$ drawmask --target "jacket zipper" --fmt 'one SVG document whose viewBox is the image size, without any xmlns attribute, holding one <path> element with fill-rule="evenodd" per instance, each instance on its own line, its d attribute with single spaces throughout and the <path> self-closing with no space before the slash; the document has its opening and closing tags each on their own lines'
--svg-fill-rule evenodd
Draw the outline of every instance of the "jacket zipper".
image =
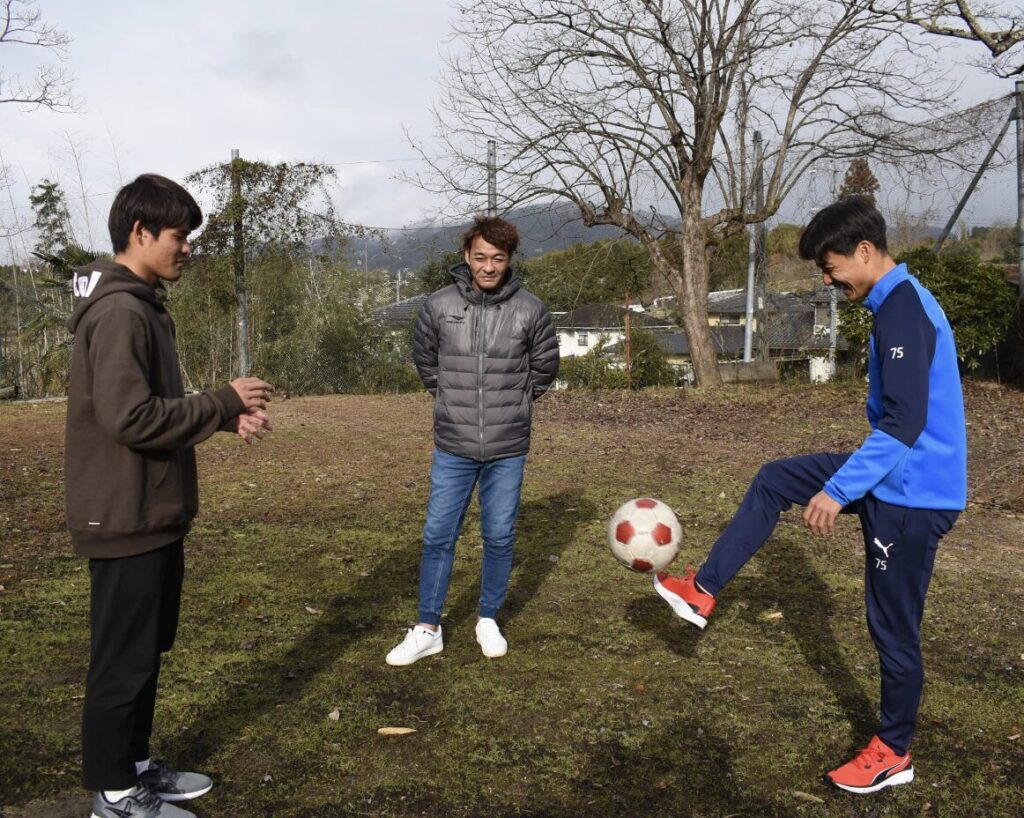
<svg viewBox="0 0 1024 818">
<path fill-rule="evenodd" d="M 484 461 L 484 386 L 483 382 L 484 372 L 484 363 L 486 328 L 486 293 L 481 293 L 481 303 L 477 325 L 478 361 L 478 412 L 479 434 L 479 460 Z"/>
</svg>

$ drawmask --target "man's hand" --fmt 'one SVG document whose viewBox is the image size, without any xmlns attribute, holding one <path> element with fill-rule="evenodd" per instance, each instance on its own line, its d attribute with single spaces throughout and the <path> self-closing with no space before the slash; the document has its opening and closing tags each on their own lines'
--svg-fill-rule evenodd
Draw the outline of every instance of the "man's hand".
<svg viewBox="0 0 1024 818">
<path fill-rule="evenodd" d="M 240 397 L 247 410 L 254 408 L 264 409 L 271 393 L 274 391 L 274 386 L 256 377 L 244 377 L 231 380 L 230 385 Z"/>
<path fill-rule="evenodd" d="M 252 408 L 237 417 L 238 423 L 237 433 L 246 443 L 251 444 L 253 438 L 262 439 L 266 432 L 273 431 L 268 415 L 260 409 Z"/>
<path fill-rule="evenodd" d="M 803 514 L 804 525 L 813 533 L 818 535 L 833 534 L 835 529 L 835 520 L 843 507 L 824 491 L 820 491 L 808 503 Z"/>
</svg>

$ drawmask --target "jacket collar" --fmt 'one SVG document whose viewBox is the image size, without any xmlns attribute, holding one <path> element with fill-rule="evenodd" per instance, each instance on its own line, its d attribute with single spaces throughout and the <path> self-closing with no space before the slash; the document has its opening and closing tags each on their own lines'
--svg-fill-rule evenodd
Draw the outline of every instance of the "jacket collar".
<svg viewBox="0 0 1024 818">
<path fill-rule="evenodd" d="M 901 262 L 877 281 L 864 301 L 864 305 L 875 315 L 884 301 L 894 288 L 911 277 L 905 264 Z"/>
<path fill-rule="evenodd" d="M 496 304 L 508 300 L 520 287 L 520 283 L 511 265 L 507 270 L 504 278 L 496 290 L 486 293 L 474 289 L 468 264 L 462 262 L 451 267 L 449 272 L 460 293 L 465 301 L 472 304 Z"/>
</svg>

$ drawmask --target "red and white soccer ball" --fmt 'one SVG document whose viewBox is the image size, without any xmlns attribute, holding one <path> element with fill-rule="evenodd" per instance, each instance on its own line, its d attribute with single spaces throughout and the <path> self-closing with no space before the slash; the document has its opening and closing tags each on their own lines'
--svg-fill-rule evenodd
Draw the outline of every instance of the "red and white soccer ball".
<svg viewBox="0 0 1024 818">
<path fill-rule="evenodd" d="M 644 573 L 658 572 L 666 568 L 678 554 L 682 534 L 681 527 L 671 508 L 661 501 L 650 498 L 635 498 L 624 503 L 611 517 L 608 527 L 608 541 L 611 552 L 624 565 L 632 570 Z"/>
</svg>

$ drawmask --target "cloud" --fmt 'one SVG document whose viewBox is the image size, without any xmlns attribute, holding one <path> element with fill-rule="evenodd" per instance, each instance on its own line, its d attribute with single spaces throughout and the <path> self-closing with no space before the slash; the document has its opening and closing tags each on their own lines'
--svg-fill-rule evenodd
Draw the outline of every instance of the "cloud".
<svg viewBox="0 0 1024 818">
<path fill-rule="evenodd" d="M 218 69 L 225 77 L 244 87 L 253 87 L 294 90 L 295 84 L 301 80 L 299 50 L 287 31 L 277 30 L 248 29 L 244 31 L 231 42 L 228 52 Z"/>
</svg>

